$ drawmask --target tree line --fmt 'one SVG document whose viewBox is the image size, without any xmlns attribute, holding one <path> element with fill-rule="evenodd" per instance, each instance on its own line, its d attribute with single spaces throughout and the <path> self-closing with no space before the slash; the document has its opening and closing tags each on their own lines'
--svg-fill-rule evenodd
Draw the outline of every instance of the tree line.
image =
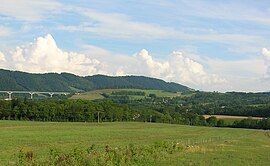
<svg viewBox="0 0 270 166">
<path fill-rule="evenodd" d="M 104 122 L 127 121 L 147 122 L 166 123 L 201 126 L 232 127 L 266 129 L 270 129 L 270 118 L 261 120 L 245 119 L 228 125 L 224 120 L 213 117 L 210 117 L 206 119 L 203 116 L 193 112 L 186 112 L 178 111 L 173 107 L 166 107 L 157 105 L 151 106 L 140 104 L 136 105 L 115 103 L 109 100 L 92 101 L 78 100 L 57 100 L 53 99 L 49 100 L 39 100 L 15 99 L 11 101 L 0 101 L 0 119 L 5 120 L 18 120 L 41 121 L 57 121 L 80 122 Z"/>
</svg>

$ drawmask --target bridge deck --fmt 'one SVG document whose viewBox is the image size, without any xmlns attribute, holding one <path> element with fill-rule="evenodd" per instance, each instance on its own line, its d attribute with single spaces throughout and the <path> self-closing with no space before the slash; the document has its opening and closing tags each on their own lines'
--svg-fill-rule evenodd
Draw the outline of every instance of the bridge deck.
<svg viewBox="0 0 270 166">
<path fill-rule="evenodd" d="M 10 93 L 25 94 L 25 93 L 28 94 L 32 93 L 35 94 L 70 94 L 70 92 L 53 92 L 39 91 L 0 91 L 0 93 Z"/>
</svg>

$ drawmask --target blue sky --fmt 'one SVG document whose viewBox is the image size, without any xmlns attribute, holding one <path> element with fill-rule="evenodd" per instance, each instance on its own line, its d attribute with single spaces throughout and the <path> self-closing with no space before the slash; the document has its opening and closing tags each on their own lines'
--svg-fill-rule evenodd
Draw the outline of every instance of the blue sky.
<svg viewBox="0 0 270 166">
<path fill-rule="evenodd" d="M 22 70 L 32 72 L 62 72 L 66 71 L 81 75 L 88 75 L 100 73 L 112 75 L 127 75 L 131 74 L 152 76 L 171 81 L 182 83 L 197 89 L 227 91 L 266 91 L 270 90 L 269 81 L 269 76 L 270 22 L 270 2 L 266 0 L 255 1 L 249 0 L 230 0 L 226 1 L 220 0 L 157 0 L 153 1 L 133 0 L 112 0 L 108 1 L 92 0 L 81 0 L 77 1 L 69 0 L 42 0 L 38 1 L 24 0 L 0 0 L 0 52 L 5 59 L 0 63 L 0 67 L 15 70 Z M 64 58 L 66 53 L 73 58 L 73 53 L 81 54 L 91 62 L 96 60 L 100 63 L 100 67 L 84 65 L 81 58 L 80 65 L 72 70 L 62 68 L 53 63 L 49 64 L 56 56 Z M 43 58 L 48 59 L 48 66 L 28 68 L 31 63 L 38 66 L 36 59 Z M 34 53 L 46 47 L 56 50 L 45 53 L 42 57 Z M 176 67 L 172 60 L 176 56 L 179 61 Z M 79 64 L 79 62 L 70 62 L 71 57 L 66 57 L 69 64 Z M 20 52 L 21 62 L 14 59 Z M 51 42 L 41 42 L 44 40 L 36 40 L 40 37 Z M 146 65 L 144 70 L 139 69 L 141 64 Z M 20 46 L 21 52 L 15 49 Z"/>
</svg>

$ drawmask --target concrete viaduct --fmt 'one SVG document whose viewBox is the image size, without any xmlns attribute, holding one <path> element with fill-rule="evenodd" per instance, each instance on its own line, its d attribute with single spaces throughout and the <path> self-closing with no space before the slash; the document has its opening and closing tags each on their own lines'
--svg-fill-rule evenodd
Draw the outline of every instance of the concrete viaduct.
<svg viewBox="0 0 270 166">
<path fill-rule="evenodd" d="M 36 94 L 47 94 L 51 96 L 49 97 L 53 97 L 53 95 L 67 95 L 71 93 L 67 92 L 44 92 L 40 91 L 42 92 L 38 91 L 0 91 L 0 93 L 4 93 L 8 94 L 8 99 L 6 100 L 12 100 L 12 94 L 28 94 L 30 95 L 30 99 L 33 99 L 33 95 Z"/>
</svg>

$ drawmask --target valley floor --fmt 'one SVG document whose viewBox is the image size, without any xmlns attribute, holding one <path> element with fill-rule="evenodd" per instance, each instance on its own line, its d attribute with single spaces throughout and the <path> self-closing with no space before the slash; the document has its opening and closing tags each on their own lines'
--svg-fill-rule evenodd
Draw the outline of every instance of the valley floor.
<svg viewBox="0 0 270 166">
<path fill-rule="evenodd" d="M 157 156 L 151 156 L 152 152 L 147 154 L 149 159 L 154 161 L 148 163 L 146 159 L 139 162 L 139 165 L 157 165 L 178 165 L 181 163 L 185 165 L 268 165 L 270 162 L 270 132 L 261 130 L 223 128 L 203 127 L 165 124 L 129 122 L 113 123 L 103 123 L 99 124 L 95 123 L 45 122 L 13 121 L 0 121 L 0 165 L 11 165 L 16 164 L 22 151 L 30 151 L 33 158 L 37 161 L 42 161 L 48 159 L 51 148 L 61 152 L 66 153 L 75 149 L 86 149 L 94 145 L 99 149 L 105 148 L 106 152 L 109 146 L 113 149 L 120 149 L 131 144 L 136 147 L 142 147 L 149 146 L 153 148 L 158 148 L 161 150 L 154 153 Z M 169 152 L 167 144 L 181 147 Z M 162 144 L 162 148 L 155 146 Z"/>
</svg>

